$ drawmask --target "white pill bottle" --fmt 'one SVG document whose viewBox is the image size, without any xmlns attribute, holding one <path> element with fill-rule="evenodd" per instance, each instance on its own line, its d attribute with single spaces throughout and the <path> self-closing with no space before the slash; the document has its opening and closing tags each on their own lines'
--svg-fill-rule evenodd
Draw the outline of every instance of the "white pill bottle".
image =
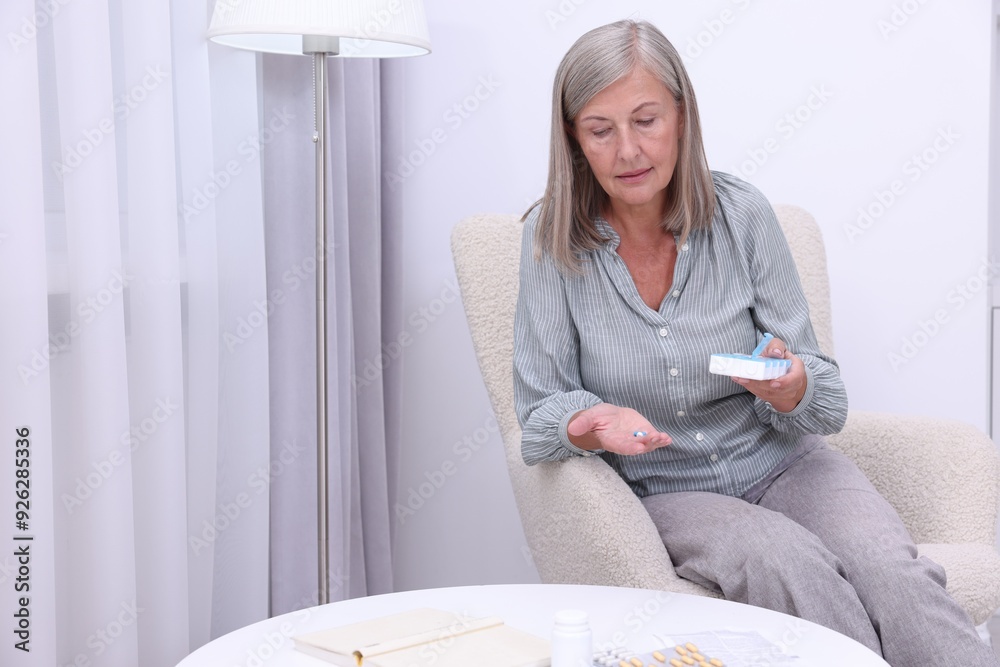
<svg viewBox="0 0 1000 667">
<path fill-rule="evenodd" d="M 592 637 L 587 612 L 574 609 L 569 609 L 557 612 L 554 619 L 554 625 L 551 644 L 551 667 L 593 667 L 593 652 Z"/>
</svg>

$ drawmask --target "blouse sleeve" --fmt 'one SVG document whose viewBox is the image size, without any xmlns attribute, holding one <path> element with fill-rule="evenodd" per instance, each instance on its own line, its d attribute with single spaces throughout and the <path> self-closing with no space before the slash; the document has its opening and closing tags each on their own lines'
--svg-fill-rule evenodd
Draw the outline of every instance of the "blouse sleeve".
<svg viewBox="0 0 1000 667">
<path fill-rule="evenodd" d="M 753 320 L 761 333 L 768 332 L 785 342 L 789 350 L 803 361 L 807 378 L 806 390 L 800 402 L 791 412 L 781 413 L 759 398 L 755 399 L 754 410 L 759 419 L 779 431 L 795 434 L 813 434 L 826 435 L 839 432 L 845 424 L 848 407 L 847 395 L 836 360 L 820 351 L 810 320 L 808 306 L 789 247 L 771 206 L 761 192 L 742 182 L 748 193 L 745 246 L 754 293 Z"/>
<path fill-rule="evenodd" d="M 601 398 L 583 389 L 580 374 L 580 349 L 578 333 L 565 294 L 564 277 L 546 252 L 537 261 L 534 256 L 534 239 L 538 208 L 529 217 L 524 226 L 520 264 L 519 291 L 515 317 L 513 366 L 515 407 L 522 430 L 522 456 L 526 464 L 565 459 L 574 455 L 592 455 L 599 452 L 584 450 L 573 445 L 566 435 L 567 422 L 575 413 L 603 402 Z"/>
</svg>

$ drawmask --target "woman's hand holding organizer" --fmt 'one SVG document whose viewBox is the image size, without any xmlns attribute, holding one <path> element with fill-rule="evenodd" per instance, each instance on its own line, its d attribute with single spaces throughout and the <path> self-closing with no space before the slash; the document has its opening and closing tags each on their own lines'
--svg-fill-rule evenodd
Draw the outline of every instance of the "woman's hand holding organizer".
<svg viewBox="0 0 1000 667">
<path fill-rule="evenodd" d="M 772 334 L 766 333 L 758 345 L 750 355 L 717 353 L 711 355 L 709 369 L 711 373 L 756 380 L 768 380 L 777 378 L 786 374 L 791 369 L 791 361 L 783 357 L 783 351 L 778 357 L 762 355 L 766 347 L 774 338 Z"/>
<path fill-rule="evenodd" d="M 783 341 L 766 333 L 751 355 L 719 354 L 711 355 L 709 371 L 713 373 L 732 376 L 733 381 L 743 386 L 754 395 L 770 404 L 776 411 L 785 413 L 793 411 L 805 394 L 807 379 L 803 362 L 796 356 L 788 351 Z"/>
</svg>

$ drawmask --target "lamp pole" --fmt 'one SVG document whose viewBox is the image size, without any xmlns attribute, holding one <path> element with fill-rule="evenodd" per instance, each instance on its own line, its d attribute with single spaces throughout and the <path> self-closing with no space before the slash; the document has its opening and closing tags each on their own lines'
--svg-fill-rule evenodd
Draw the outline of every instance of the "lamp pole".
<svg viewBox="0 0 1000 667">
<path fill-rule="evenodd" d="M 326 289 L 327 226 L 326 222 L 326 149 L 328 130 L 326 119 L 327 79 L 327 56 L 339 54 L 339 37 L 303 36 L 303 53 L 314 57 L 314 103 L 315 126 L 314 130 L 316 186 L 315 190 L 316 230 L 316 347 L 317 369 L 316 383 L 317 417 L 317 484 L 318 556 L 318 603 L 326 605 L 329 601 L 329 536 L 328 513 L 329 503 L 328 472 L 328 449 L 327 394 L 326 320 L 327 312 Z"/>
<path fill-rule="evenodd" d="M 327 416 L 326 283 L 327 232 L 326 205 L 326 149 L 328 134 L 326 115 L 328 56 L 379 58 L 416 56 L 431 52 L 422 0 L 301 0 L 283 2 L 268 0 L 217 0 L 208 33 L 211 40 L 237 48 L 290 55 L 311 55 L 314 60 L 315 128 L 313 140 L 316 145 L 316 290 L 317 420 L 318 600 L 321 605 L 329 602 L 329 485 L 328 481 L 329 433 Z"/>
</svg>

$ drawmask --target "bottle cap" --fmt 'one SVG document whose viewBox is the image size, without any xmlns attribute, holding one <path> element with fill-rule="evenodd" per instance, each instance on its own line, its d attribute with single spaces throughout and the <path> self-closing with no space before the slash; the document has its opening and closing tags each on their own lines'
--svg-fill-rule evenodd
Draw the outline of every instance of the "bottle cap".
<svg viewBox="0 0 1000 667">
<path fill-rule="evenodd" d="M 586 611 L 575 609 L 567 609 L 558 611 L 555 615 L 555 625 L 580 629 L 586 629 L 588 625 L 588 615 Z"/>
</svg>

